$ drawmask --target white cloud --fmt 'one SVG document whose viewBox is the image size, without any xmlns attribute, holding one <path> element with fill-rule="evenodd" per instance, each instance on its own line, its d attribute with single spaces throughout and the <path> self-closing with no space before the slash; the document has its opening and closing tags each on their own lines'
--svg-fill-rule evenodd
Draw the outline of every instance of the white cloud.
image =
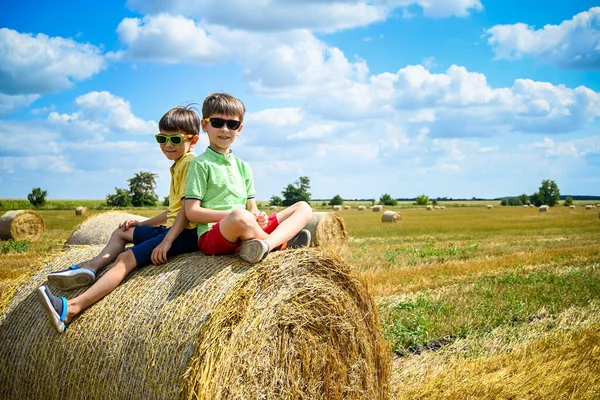
<svg viewBox="0 0 600 400">
<path fill-rule="evenodd" d="M 76 98 L 75 103 L 79 108 L 77 112 L 70 114 L 61 114 L 57 112 L 51 112 L 47 118 L 50 123 L 72 137 L 79 137 L 84 134 L 91 139 L 99 140 L 111 133 L 120 133 L 149 136 L 157 131 L 157 123 L 153 121 L 145 121 L 133 115 L 129 102 L 108 92 L 91 92 Z"/>
<path fill-rule="evenodd" d="M 31 102 L 34 95 L 53 93 L 70 88 L 74 81 L 81 81 L 97 73 L 105 67 L 104 59 L 99 49 L 93 45 L 79 43 L 70 39 L 58 37 L 50 37 L 41 33 L 36 35 L 28 34 L 23 34 L 7 28 L 0 28 L 0 93 L 11 96 L 22 95 L 30 95 L 20 101 Z"/>
<path fill-rule="evenodd" d="M 7 95 L 0 92 L 0 115 L 4 114 L 8 114 L 12 112 L 27 106 L 32 103 L 40 97 L 39 95 Z"/>
<path fill-rule="evenodd" d="M 576 15 L 570 20 L 564 21 L 558 25 L 546 25 L 540 29 L 521 23 L 510 25 L 498 25 L 486 30 L 485 35 L 488 39 L 488 43 L 493 49 L 497 59 L 515 59 L 527 55 L 541 59 L 560 68 L 587 69 L 595 70 L 600 69 L 600 7 L 594 7 Z"/>
</svg>

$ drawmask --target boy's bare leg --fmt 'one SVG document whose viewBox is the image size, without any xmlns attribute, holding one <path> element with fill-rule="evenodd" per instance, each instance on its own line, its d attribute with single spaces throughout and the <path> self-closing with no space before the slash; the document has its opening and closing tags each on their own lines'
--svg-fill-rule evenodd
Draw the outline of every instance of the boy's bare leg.
<svg viewBox="0 0 600 400">
<path fill-rule="evenodd" d="M 133 242 L 133 232 L 135 228 L 131 228 L 125 231 L 119 228 L 117 228 L 111 235 L 109 241 L 97 256 L 88 262 L 80 266 L 82 268 L 86 268 L 92 270 L 96 273 L 116 259 L 124 251 L 127 244 Z"/>
<path fill-rule="evenodd" d="M 269 248 L 273 249 L 278 246 L 291 239 L 310 222 L 312 215 L 312 210 L 308 203 L 301 201 L 303 202 L 298 202 L 282 211 L 276 214 L 280 225 L 264 240 L 269 244 Z"/>
<path fill-rule="evenodd" d="M 68 301 L 67 312 L 65 323 L 69 323 L 73 318 L 85 309 L 95 303 L 114 290 L 135 267 L 137 263 L 132 251 L 129 250 L 119 255 L 115 263 L 110 269 L 82 294 Z"/>
<path fill-rule="evenodd" d="M 222 235 L 226 240 L 232 243 L 235 243 L 239 240 L 259 239 L 263 240 L 267 239 L 269 235 L 263 231 L 253 215 L 249 211 L 242 209 L 237 209 L 232 211 L 229 215 L 220 221 L 219 228 Z"/>
</svg>

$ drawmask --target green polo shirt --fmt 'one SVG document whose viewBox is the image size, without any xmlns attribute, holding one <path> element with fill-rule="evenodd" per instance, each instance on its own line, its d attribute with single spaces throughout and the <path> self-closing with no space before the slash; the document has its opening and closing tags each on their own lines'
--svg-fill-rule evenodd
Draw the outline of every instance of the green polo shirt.
<svg viewBox="0 0 600 400">
<path fill-rule="evenodd" d="M 201 207 L 216 210 L 231 210 L 239 208 L 245 208 L 248 199 L 254 198 L 255 192 L 251 168 L 247 163 L 232 154 L 231 149 L 228 154 L 221 154 L 207 147 L 206 151 L 194 159 L 190 164 L 188 169 L 185 194 L 186 199 L 200 200 Z M 205 224 L 197 223 L 198 237 L 207 232 L 214 223 Z"/>
</svg>

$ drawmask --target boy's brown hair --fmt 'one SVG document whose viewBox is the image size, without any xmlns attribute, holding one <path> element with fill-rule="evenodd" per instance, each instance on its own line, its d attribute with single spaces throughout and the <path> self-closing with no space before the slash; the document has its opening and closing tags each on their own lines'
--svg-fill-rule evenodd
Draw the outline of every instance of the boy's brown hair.
<svg viewBox="0 0 600 400">
<path fill-rule="evenodd" d="M 179 106 L 172 109 L 163 115 L 158 124 L 160 131 L 171 132 L 182 131 L 190 135 L 199 135 L 201 123 L 196 108 L 190 104 L 185 106 Z"/>
<path fill-rule="evenodd" d="M 203 101 L 202 112 L 202 118 L 208 118 L 215 114 L 221 114 L 231 116 L 235 116 L 239 118 L 241 123 L 243 121 L 246 110 L 242 101 L 227 93 L 212 93 Z"/>
</svg>

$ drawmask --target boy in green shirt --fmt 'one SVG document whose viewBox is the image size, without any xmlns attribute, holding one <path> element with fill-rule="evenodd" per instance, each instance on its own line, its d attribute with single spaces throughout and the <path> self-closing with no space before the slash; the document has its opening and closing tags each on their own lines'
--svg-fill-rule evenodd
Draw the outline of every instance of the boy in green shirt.
<svg viewBox="0 0 600 400">
<path fill-rule="evenodd" d="M 188 220 L 198 223 L 198 246 L 203 253 L 210 255 L 229 254 L 239 251 L 240 257 L 251 263 L 256 263 L 264 259 L 270 250 L 308 246 L 311 239 L 310 231 L 303 229 L 312 217 L 312 210 L 306 202 L 298 202 L 282 211 L 268 217 L 257 209 L 251 168 L 247 163 L 232 154 L 230 147 L 242 131 L 245 106 L 240 100 L 226 93 L 213 93 L 205 99 L 202 108 L 202 130 L 208 134 L 209 147 L 190 164 L 187 177 L 185 197 L 185 210 Z"/>
</svg>

